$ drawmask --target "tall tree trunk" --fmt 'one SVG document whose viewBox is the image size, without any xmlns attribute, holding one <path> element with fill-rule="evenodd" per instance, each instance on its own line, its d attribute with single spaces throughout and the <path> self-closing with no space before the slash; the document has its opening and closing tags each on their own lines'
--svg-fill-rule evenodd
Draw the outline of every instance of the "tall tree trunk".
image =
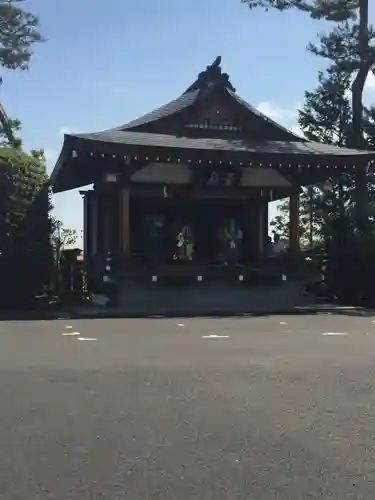
<svg viewBox="0 0 375 500">
<path fill-rule="evenodd" d="M 359 7 L 358 53 L 360 62 L 358 71 L 355 79 L 352 85 L 352 110 L 353 114 L 352 121 L 352 147 L 360 149 L 364 147 L 363 128 L 363 92 L 367 77 L 370 70 L 375 61 L 369 59 L 369 38 L 368 19 L 369 13 L 368 4 L 368 0 L 360 0 Z M 356 216 L 358 228 L 361 235 L 365 234 L 368 227 L 368 200 L 366 172 L 364 168 L 357 167 L 355 176 L 356 188 Z"/>
<path fill-rule="evenodd" d="M 15 138 L 6 113 L 1 103 L 0 104 L 0 122 L 3 129 L 5 135 L 9 143 L 12 147 L 16 149 L 17 147 L 17 143 Z"/>
</svg>

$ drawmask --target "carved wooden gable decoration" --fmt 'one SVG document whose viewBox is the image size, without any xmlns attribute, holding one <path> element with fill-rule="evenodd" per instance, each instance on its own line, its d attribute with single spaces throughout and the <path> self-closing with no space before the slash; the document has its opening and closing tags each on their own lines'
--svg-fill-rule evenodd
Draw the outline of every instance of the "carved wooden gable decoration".
<svg viewBox="0 0 375 500">
<path fill-rule="evenodd" d="M 194 116 L 191 116 L 190 120 L 185 125 L 186 128 L 195 129 L 220 130 L 221 131 L 242 132 L 242 128 L 231 112 L 227 109 L 223 108 L 219 105 L 212 105 L 202 110 Z"/>
<path fill-rule="evenodd" d="M 200 101 L 202 108 L 198 109 L 196 108 L 194 112 L 190 114 L 185 124 L 185 128 L 192 129 L 204 129 L 214 131 L 222 131 L 241 132 L 241 126 L 235 118 L 232 111 L 226 108 L 231 106 L 224 106 L 220 99 L 212 98 L 212 93 L 210 98 L 204 102 Z M 221 58 L 219 55 L 211 65 L 207 66 L 206 70 L 201 72 L 198 76 L 197 80 L 188 88 L 186 92 L 190 92 L 198 90 L 205 92 L 214 90 L 214 96 L 216 88 L 219 92 L 225 90 L 232 92 L 236 92 L 230 81 L 228 73 L 223 73 L 220 66 L 221 62 Z"/>
</svg>

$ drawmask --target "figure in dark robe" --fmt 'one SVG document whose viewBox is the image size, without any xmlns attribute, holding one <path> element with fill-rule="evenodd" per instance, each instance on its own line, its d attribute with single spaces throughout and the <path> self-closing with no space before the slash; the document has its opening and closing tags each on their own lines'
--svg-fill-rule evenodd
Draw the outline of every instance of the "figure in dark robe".
<svg viewBox="0 0 375 500">
<path fill-rule="evenodd" d="M 148 257 L 152 262 L 156 262 L 160 260 L 162 256 L 163 252 L 165 222 L 163 217 L 153 216 L 148 216 L 146 219 L 144 239 L 145 241 L 145 251 Z"/>
<path fill-rule="evenodd" d="M 241 256 L 243 237 L 243 233 L 240 227 L 236 223 L 234 219 L 231 219 L 225 228 L 225 247 L 226 251 L 225 260 L 225 264 L 229 264 L 234 265 L 238 264 L 239 260 Z"/>
</svg>

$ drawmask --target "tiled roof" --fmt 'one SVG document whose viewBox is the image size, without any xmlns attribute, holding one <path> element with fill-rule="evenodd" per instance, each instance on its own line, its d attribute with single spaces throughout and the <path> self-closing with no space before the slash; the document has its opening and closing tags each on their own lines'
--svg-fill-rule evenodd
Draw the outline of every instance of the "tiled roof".
<svg viewBox="0 0 375 500">
<path fill-rule="evenodd" d="M 181 95 L 176 99 L 130 122 L 108 130 L 104 132 L 110 132 L 130 130 L 152 123 L 173 115 L 191 106 L 196 103 L 199 98 L 203 100 L 215 89 L 219 88 L 230 96 L 236 103 L 243 107 L 251 114 L 266 122 L 299 141 L 305 140 L 287 129 L 260 112 L 236 94 L 235 90 L 229 80 L 229 76 L 221 71 L 221 58 L 220 56 L 215 59 L 214 64 L 207 66 L 205 71 L 201 72 L 195 82 Z"/>
<path fill-rule="evenodd" d="M 236 101 L 242 106 L 259 118 L 271 124 L 281 130 L 297 138 L 297 140 L 304 141 L 304 139 L 295 134 L 291 131 L 273 120 L 266 115 L 262 113 L 256 108 L 251 105 L 243 99 L 236 93 L 228 89 L 226 90 L 232 98 Z"/>
<path fill-rule="evenodd" d="M 130 122 L 110 130 L 128 130 L 150 123 L 154 122 L 166 117 L 174 114 L 193 105 L 195 103 L 202 92 L 202 89 L 197 89 L 186 92 L 176 99 L 158 108 L 157 109 Z M 234 92 L 229 89 L 225 89 L 228 94 L 239 104 L 245 108 L 251 113 L 281 130 L 293 136 L 298 140 L 303 141 L 303 139 L 289 130 L 268 117 L 240 97 Z"/>
<path fill-rule="evenodd" d="M 185 137 L 162 134 L 144 133 L 139 132 L 123 131 L 117 129 L 88 134 L 79 134 L 72 136 L 74 137 L 86 140 L 120 144 L 131 146 L 144 146 L 179 149 L 187 149 L 240 152 L 259 154 L 304 155 L 350 156 L 361 155 L 370 155 L 375 156 L 375 152 L 344 148 L 318 143 L 306 141 L 305 142 L 295 141 L 273 141 L 253 142 L 248 140 L 238 139 L 198 138 Z"/>
<path fill-rule="evenodd" d="M 199 94 L 200 90 L 196 90 L 189 92 L 182 95 L 178 98 L 162 106 L 151 112 L 128 123 L 118 127 L 112 130 L 124 130 L 133 128 L 153 122 L 174 114 L 192 105 L 196 100 Z"/>
</svg>

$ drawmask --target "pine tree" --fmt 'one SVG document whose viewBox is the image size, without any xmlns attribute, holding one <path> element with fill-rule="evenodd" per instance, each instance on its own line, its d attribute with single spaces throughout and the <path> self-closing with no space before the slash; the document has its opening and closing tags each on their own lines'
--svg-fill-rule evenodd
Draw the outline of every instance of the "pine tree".
<svg viewBox="0 0 375 500">
<path fill-rule="evenodd" d="M 348 96 L 348 92 L 350 88 L 350 76 L 335 65 L 329 67 L 325 73 L 320 72 L 318 76 L 319 86 L 312 92 L 305 92 L 305 102 L 303 107 L 299 112 L 299 124 L 307 139 L 337 146 L 348 146 L 351 130 L 352 112 Z M 318 225 L 320 234 L 324 236 L 325 241 L 330 237 L 332 230 L 331 223 L 342 220 L 347 216 L 347 210 L 350 204 L 353 185 L 352 176 L 340 171 L 337 176 L 331 179 L 330 183 L 325 183 L 321 186 L 312 186 L 308 189 L 314 192 L 317 199 L 315 208 L 320 216 Z M 349 223 L 348 219 L 345 224 Z"/>
<path fill-rule="evenodd" d="M 319 72 L 318 77 L 318 86 L 313 92 L 305 91 L 305 103 L 299 112 L 298 121 L 305 137 L 310 140 L 329 144 L 342 146 L 346 145 L 349 134 L 351 119 L 351 109 L 349 100 L 347 94 L 350 87 L 350 79 L 347 74 L 341 71 L 335 66 L 331 66 L 324 72 Z"/>
<path fill-rule="evenodd" d="M 319 84 L 315 90 L 305 92 L 305 102 L 299 113 L 298 121 L 304 136 L 308 139 L 314 141 L 321 141 L 330 144 L 344 146 L 347 142 L 350 129 L 351 117 L 351 109 L 347 94 L 350 83 L 348 76 L 333 66 L 325 72 L 320 72 L 318 76 Z M 312 185 L 303 189 L 300 198 L 300 224 L 301 246 L 310 249 L 322 244 L 329 237 L 330 231 L 329 222 L 342 216 L 343 208 L 348 206 L 349 200 L 349 189 L 344 189 L 343 186 L 351 186 L 351 178 L 342 174 L 330 183 L 328 190 L 326 183 L 318 186 Z M 288 200 L 279 206 L 280 213 L 272 224 L 275 229 L 281 234 L 287 233 L 288 227 Z"/>
<path fill-rule="evenodd" d="M 23 0 L 0 0 L 0 66 L 10 69 L 19 69 L 24 70 L 28 69 L 30 59 L 32 55 L 32 47 L 34 43 L 42 41 L 42 37 L 39 32 L 39 20 L 37 16 L 24 10 L 21 6 Z"/>
<path fill-rule="evenodd" d="M 28 154 L 22 151 L 22 141 L 15 135 L 20 131 L 21 123 L 17 120 L 10 120 L 0 104 L 0 270 L 2 278 L 0 289 L 3 300 L 1 305 L 7 307 L 24 305 L 50 281 L 52 257 L 50 241 L 50 224 L 49 213 L 51 205 L 44 155 L 42 151 L 32 151 Z M 0 0 L 0 66 L 12 70 L 27 70 L 32 54 L 33 44 L 43 41 L 39 31 L 39 18 L 24 9 L 23 0 Z M 0 85 L 2 80 L 0 75 Z"/>
<path fill-rule="evenodd" d="M 321 246 L 323 243 L 323 220 L 321 206 L 321 196 L 320 191 L 313 186 L 309 186 L 301 190 L 299 208 L 299 224 L 300 244 L 301 248 L 311 250 Z M 283 240 L 287 240 L 289 235 L 289 200 L 283 200 L 278 207 L 278 213 L 271 222 L 271 227 Z"/>
<path fill-rule="evenodd" d="M 351 105 L 352 109 L 351 130 L 349 141 L 349 146 L 360 149 L 365 147 L 364 126 L 365 111 L 363 103 L 363 91 L 369 73 L 374 70 L 375 62 L 374 32 L 369 23 L 369 0 L 240 0 L 252 9 L 261 7 L 267 11 L 272 8 L 282 11 L 290 9 L 296 9 L 307 13 L 311 18 L 335 22 L 336 26 L 326 35 L 320 36 L 318 44 L 310 44 L 308 48 L 312 53 L 329 59 L 332 65 L 336 65 L 351 78 Z M 355 176 L 356 190 L 355 200 L 357 228 L 363 236 L 368 230 L 368 198 L 366 173 L 358 171 Z"/>
<path fill-rule="evenodd" d="M 267 11 L 272 8 L 282 11 L 290 9 L 296 9 L 309 14 L 314 19 L 322 19 L 339 22 L 345 21 L 356 17 L 356 11 L 358 8 L 360 0 L 277 0 L 241 0 L 242 3 L 247 4 L 250 9 L 259 8 L 257 7 L 263 8 Z"/>
</svg>

